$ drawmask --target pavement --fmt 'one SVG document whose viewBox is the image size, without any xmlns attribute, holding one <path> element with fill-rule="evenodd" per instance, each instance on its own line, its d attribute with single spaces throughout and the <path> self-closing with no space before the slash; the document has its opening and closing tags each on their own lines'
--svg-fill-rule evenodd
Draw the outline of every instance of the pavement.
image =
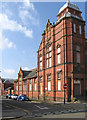
<svg viewBox="0 0 87 120">
<path fill-rule="evenodd" d="M 85 119 L 87 114 L 85 111 L 85 106 L 87 106 L 87 104 L 83 103 L 83 104 L 76 103 L 72 104 L 70 103 L 66 103 L 65 105 L 62 103 L 57 102 L 49 103 L 47 104 L 46 102 L 46 106 L 45 108 L 45 103 L 43 104 L 39 102 L 41 101 L 33 101 L 31 102 L 27 101 L 23 103 L 23 102 L 15 101 L 17 105 L 15 107 L 14 101 L 8 99 L 7 101 L 4 97 L 3 102 L 1 102 L 3 107 L 2 108 L 2 120 L 6 120 L 15 118 L 13 119 L 16 120 L 32 120 L 30 119 L 34 120 L 32 119 L 37 118 L 41 120 L 42 119 L 46 120 L 47 119 L 53 118 L 53 120 L 57 118 L 74 118 Z M 25 105 L 33 107 L 33 109 L 30 113 L 29 111 L 30 110 L 24 109 L 27 107 Z M 56 109 L 58 106 L 59 110 L 57 111 L 58 110 L 53 111 L 55 110 L 52 110 L 53 105 L 54 105 Z M 49 105 L 51 108 L 51 112 L 49 112 Z M 23 105 L 24 103 L 25 108 L 23 109 L 22 110 Z M 18 106 L 19 104 L 20 102 L 20 106 Z M 33 113 L 32 115 L 31 113 L 32 111 Z M 6 103 L 4 102 L 5 100 L 6 102 Z M 41 106 L 44 105 L 44 107 Z M 43 111 L 44 109 L 44 113 Z M 42 114 L 41 112 L 42 110 Z M 9 104 L 10 103 L 12 104 Z"/>
</svg>

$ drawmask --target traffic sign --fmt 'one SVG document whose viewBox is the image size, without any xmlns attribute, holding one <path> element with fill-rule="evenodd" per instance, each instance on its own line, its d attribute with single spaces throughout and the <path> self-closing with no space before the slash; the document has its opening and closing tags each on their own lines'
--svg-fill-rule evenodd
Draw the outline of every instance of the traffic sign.
<svg viewBox="0 0 87 120">
<path fill-rule="evenodd" d="M 67 89 L 67 83 L 64 84 L 64 89 Z"/>
</svg>

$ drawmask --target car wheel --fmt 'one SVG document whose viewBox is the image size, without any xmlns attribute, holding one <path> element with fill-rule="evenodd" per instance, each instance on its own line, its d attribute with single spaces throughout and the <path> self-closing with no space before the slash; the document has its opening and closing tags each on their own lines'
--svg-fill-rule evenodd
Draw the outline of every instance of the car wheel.
<svg viewBox="0 0 87 120">
<path fill-rule="evenodd" d="M 18 99 L 21 101 L 22 101 L 22 99 Z"/>
</svg>

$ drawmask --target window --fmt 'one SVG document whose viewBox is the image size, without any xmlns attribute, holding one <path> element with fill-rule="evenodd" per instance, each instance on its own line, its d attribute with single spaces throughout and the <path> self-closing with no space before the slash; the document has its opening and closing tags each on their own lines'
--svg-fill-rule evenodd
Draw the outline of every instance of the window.
<svg viewBox="0 0 87 120">
<path fill-rule="evenodd" d="M 36 92 L 36 77 L 34 80 L 34 89 Z"/>
<path fill-rule="evenodd" d="M 40 82 L 42 82 L 42 77 L 40 77 Z"/>
<path fill-rule="evenodd" d="M 34 80 L 34 83 L 36 83 L 36 77 Z"/>
<path fill-rule="evenodd" d="M 34 89 L 36 92 L 36 82 L 34 85 Z"/>
<path fill-rule="evenodd" d="M 19 85 L 19 91 L 22 91 L 22 85 Z"/>
<path fill-rule="evenodd" d="M 23 78 L 19 77 L 19 85 L 22 85 L 22 79 Z"/>
<path fill-rule="evenodd" d="M 61 90 L 61 80 L 58 80 L 58 90 Z"/>
<path fill-rule="evenodd" d="M 80 46 L 76 46 L 76 51 L 80 51 Z"/>
<path fill-rule="evenodd" d="M 40 58 L 40 69 L 42 69 L 42 55 Z"/>
<path fill-rule="evenodd" d="M 79 33 L 82 34 L 81 28 L 81 24 L 79 27 Z"/>
<path fill-rule="evenodd" d="M 51 51 L 51 45 L 49 48 L 49 51 Z"/>
<path fill-rule="evenodd" d="M 16 85 L 16 90 L 18 90 L 18 82 Z"/>
<path fill-rule="evenodd" d="M 49 67 L 49 63 L 48 62 L 49 62 L 47 58 L 47 68 Z"/>
<path fill-rule="evenodd" d="M 26 91 L 27 91 L 27 85 L 24 84 L 23 86 L 23 90 Z"/>
<path fill-rule="evenodd" d="M 61 79 L 61 77 L 60 73 L 57 73 L 57 79 Z"/>
<path fill-rule="evenodd" d="M 51 75 L 48 75 L 47 78 L 48 81 L 51 81 Z"/>
<path fill-rule="evenodd" d="M 74 31 L 76 34 L 76 24 L 74 24 Z"/>
<path fill-rule="evenodd" d="M 57 61 L 59 65 L 60 63 L 60 54 L 57 55 L 57 60 L 59 61 Z"/>
<path fill-rule="evenodd" d="M 48 91 L 52 90 L 51 89 L 51 75 L 49 75 L 47 76 L 48 86 Z"/>
<path fill-rule="evenodd" d="M 80 46 L 77 46 L 76 49 L 76 53 L 77 59 L 77 63 L 80 63 Z"/>
<path fill-rule="evenodd" d="M 40 61 L 42 61 L 42 57 L 40 57 Z"/>
<path fill-rule="evenodd" d="M 47 52 L 46 59 L 47 57 L 46 64 L 47 68 L 50 67 L 51 67 L 51 47 L 47 48 Z"/>
<path fill-rule="evenodd" d="M 61 62 L 61 58 L 60 54 L 61 50 L 60 48 L 57 48 L 57 63 L 60 64 Z"/>
<path fill-rule="evenodd" d="M 57 53 L 60 53 L 60 46 L 57 50 Z"/>
<path fill-rule="evenodd" d="M 31 84 L 31 79 L 30 82 Z"/>
<path fill-rule="evenodd" d="M 30 85 L 30 92 L 31 90 L 31 83 Z"/>
<path fill-rule="evenodd" d="M 51 51 L 51 46 L 47 48 L 47 53 Z"/>
<path fill-rule="evenodd" d="M 24 80 L 24 84 L 27 84 L 27 80 Z"/>
<path fill-rule="evenodd" d="M 47 52 L 49 52 L 49 48 L 47 48 Z"/>
<path fill-rule="evenodd" d="M 51 58 L 49 58 L 49 67 L 51 67 Z"/>
<path fill-rule="evenodd" d="M 48 82 L 48 91 L 52 90 L 51 89 L 51 82 Z"/>
</svg>

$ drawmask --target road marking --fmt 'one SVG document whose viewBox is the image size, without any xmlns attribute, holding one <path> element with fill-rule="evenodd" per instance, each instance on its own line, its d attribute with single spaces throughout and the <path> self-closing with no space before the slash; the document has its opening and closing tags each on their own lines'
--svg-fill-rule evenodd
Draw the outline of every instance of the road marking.
<svg viewBox="0 0 87 120">
<path fill-rule="evenodd" d="M 37 105 L 35 105 L 37 108 L 42 109 L 50 109 L 47 107 L 41 107 Z"/>
<path fill-rule="evenodd" d="M 15 106 L 8 103 L 6 103 L 7 105 L 17 109 L 20 109 L 27 113 L 29 113 L 31 115 L 33 114 L 28 110 L 24 109 L 20 107 Z"/>
</svg>

